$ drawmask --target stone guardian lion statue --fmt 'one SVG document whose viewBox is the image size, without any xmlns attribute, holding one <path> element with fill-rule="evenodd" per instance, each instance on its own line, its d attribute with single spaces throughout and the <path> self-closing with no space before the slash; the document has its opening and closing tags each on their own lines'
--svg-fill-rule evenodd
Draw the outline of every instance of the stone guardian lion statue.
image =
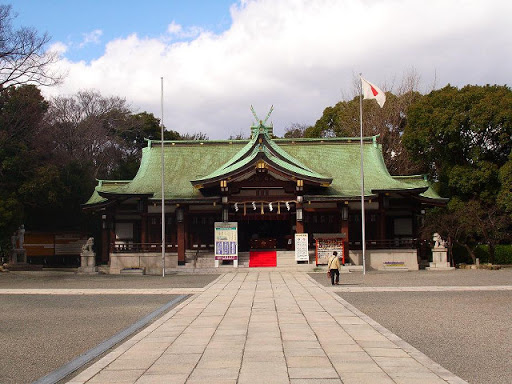
<svg viewBox="0 0 512 384">
<path fill-rule="evenodd" d="M 438 233 L 434 233 L 433 238 L 434 244 L 434 248 L 445 248 L 445 242 L 442 238 Z"/>
<path fill-rule="evenodd" d="M 94 239 L 93 237 L 89 237 L 87 241 L 82 247 L 82 252 L 93 252 Z"/>
</svg>

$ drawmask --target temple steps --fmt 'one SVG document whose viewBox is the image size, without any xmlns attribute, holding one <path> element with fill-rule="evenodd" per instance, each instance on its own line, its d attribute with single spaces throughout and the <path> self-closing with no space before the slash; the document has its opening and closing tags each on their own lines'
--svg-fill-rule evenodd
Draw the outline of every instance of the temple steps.
<svg viewBox="0 0 512 384">
<path fill-rule="evenodd" d="M 295 260 L 295 251 L 278 251 L 276 267 L 249 267 L 249 252 L 239 252 L 238 268 L 233 267 L 233 263 L 225 264 L 220 264 L 218 268 L 215 268 L 215 263 L 214 254 L 207 252 L 191 252 L 186 254 L 186 264 L 175 269 L 171 270 L 186 273 L 225 273 L 241 271 L 248 272 L 263 272 L 273 270 L 284 271 L 301 271 L 305 272 L 326 271 L 326 266 L 322 265 L 316 266 L 315 261 L 315 256 L 314 251 L 310 251 L 310 260 L 309 264 L 305 263 L 297 263 Z M 345 266 L 340 269 L 340 273 L 346 273 L 358 271 L 362 271 L 362 266 Z"/>
</svg>

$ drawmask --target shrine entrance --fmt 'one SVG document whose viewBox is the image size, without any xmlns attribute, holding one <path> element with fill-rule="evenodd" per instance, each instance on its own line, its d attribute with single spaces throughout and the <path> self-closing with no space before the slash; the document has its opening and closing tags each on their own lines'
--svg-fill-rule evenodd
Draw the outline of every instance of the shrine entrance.
<svg viewBox="0 0 512 384">
<path fill-rule="evenodd" d="M 295 221 L 289 213 L 277 215 L 272 215 L 268 214 L 262 215 L 252 215 L 240 216 L 234 220 L 238 222 L 238 226 L 239 251 L 245 252 L 257 249 L 264 249 L 283 250 L 290 249 L 294 246 L 292 242 L 294 231 L 293 225 Z"/>
</svg>

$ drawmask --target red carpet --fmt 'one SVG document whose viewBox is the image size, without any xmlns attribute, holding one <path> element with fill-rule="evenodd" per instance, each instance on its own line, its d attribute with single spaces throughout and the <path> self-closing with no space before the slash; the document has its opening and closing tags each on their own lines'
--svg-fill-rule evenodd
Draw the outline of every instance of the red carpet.
<svg viewBox="0 0 512 384">
<path fill-rule="evenodd" d="M 277 263 L 276 255 L 276 251 L 251 251 L 250 254 L 249 267 L 276 267 Z"/>
</svg>

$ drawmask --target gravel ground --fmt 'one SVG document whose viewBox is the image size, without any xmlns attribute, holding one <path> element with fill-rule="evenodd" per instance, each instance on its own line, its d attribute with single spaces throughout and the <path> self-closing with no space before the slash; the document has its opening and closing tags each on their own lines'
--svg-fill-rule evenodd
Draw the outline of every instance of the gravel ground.
<svg viewBox="0 0 512 384">
<path fill-rule="evenodd" d="M 339 293 L 341 297 L 447 369 L 472 384 L 512 384 L 512 291 L 493 291 L 491 292 L 417 292 L 381 293 L 377 292 L 363 293 Z"/>
<path fill-rule="evenodd" d="M 71 289 L 86 288 L 107 288 L 112 289 L 135 288 L 139 289 L 150 288 L 187 288 L 204 287 L 218 277 L 218 274 L 207 274 L 199 275 L 189 274 L 183 275 L 173 274 L 169 274 L 164 277 L 147 275 L 141 276 L 117 275 L 81 275 L 73 272 L 57 271 L 37 271 L 33 272 L 16 272 L 0 273 L 0 288 L 21 289 L 39 288 L 52 289 L 67 288 Z"/>
<path fill-rule="evenodd" d="M 141 297 L 134 295 L 116 295 L 76 296 L 60 295 L 56 296 L 46 295 L 0 295 L 0 339 L 0 384 L 30 383 L 60 367 L 64 364 L 97 345 L 173 299 L 175 295 L 152 295 Z"/>
<path fill-rule="evenodd" d="M 84 295 L 77 296 L 65 295 L 0 295 L 0 384 L 29 383 L 49 373 L 112 336 L 173 299 L 175 295 L 96 295 L 92 296 Z M 219 275 L 185 275 L 169 274 L 164 278 L 160 276 L 82 275 L 67 271 L 37 271 L 0 273 L 0 288 L 32 289 L 37 288 L 51 289 L 96 288 L 114 289 L 131 288 L 186 288 L 203 287 L 216 279 Z"/>
<path fill-rule="evenodd" d="M 338 293 L 341 297 L 382 325 L 449 370 L 472 384 L 508 384 L 512 382 L 512 291 L 471 292 L 386 292 Z M 494 271 L 486 270 L 458 270 L 443 272 L 430 272 L 426 271 L 385 273 L 369 271 L 364 277 L 361 273 L 341 274 L 340 279 L 342 286 L 382 287 L 389 286 L 479 286 L 512 285 L 512 268 Z M 326 286 L 331 285 L 324 273 L 310 274 L 317 281 Z"/>
<path fill-rule="evenodd" d="M 512 285 L 512 267 L 499 270 L 467 270 L 439 271 L 433 272 L 421 270 L 422 271 L 398 272 L 380 272 L 370 271 L 365 275 L 360 272 L 344 273 L 340 274 L 340 284 L 345 286 L 352 285 L 373 287 L 400 286 L 477 286 L 502 285 Z M 330 286 L 330 281 L 327 277 L 325 272 L 309 274 L 317 281 L 326 286 Z"/>
</svg>

